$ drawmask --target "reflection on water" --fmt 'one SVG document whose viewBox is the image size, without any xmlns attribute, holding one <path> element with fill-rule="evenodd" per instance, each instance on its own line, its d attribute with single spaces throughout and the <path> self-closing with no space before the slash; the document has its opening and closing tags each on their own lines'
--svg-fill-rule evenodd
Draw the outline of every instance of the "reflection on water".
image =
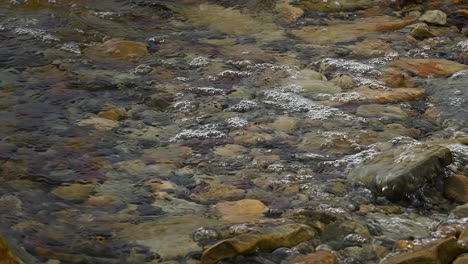
<svg viewBox="0 0 468 264">
<path fill-rule="evenodd" d="M 270 0 L 242 1 L 188 0 L 170 1 L 142 0 L 0 0 L 0 252 L 7 263 L 217 263 L 333 263 L 375 263 L 398 252 L 459 233 L 467 223 L 466 215 L 468 163 L 468 105 L 466 25 L 467 2 L 405 1 L 358 1 Z"/>
</svg>

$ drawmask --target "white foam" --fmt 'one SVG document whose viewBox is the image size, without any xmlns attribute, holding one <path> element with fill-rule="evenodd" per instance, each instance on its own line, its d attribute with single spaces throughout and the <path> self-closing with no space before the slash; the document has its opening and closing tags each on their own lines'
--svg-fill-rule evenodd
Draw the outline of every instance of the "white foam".
<svg viewBox="0 0 468 264">
<path fill-rule="evenodd" d="M 45 42 L 57 41 L 61 40 L 59 38 L 50 34 L 43 30 L 38 29 L 34 29 L 22 27 L 19 27 L 15 29 L 14 32 L 15 33 L 19 35 L 28 35 L 35 38 L 39 39 Z"/>
<path fill-rule="evenodd" d="M 187 89 L 189 92 L 201 95 L 224 95 L 225 93 L 226 92 L 222 89 L 211 87 L 191 87 Z"/>
<path fill-rule="evenodd" d="M 207 124 L 198 127 L 194 129 L 186 129 L 176 135 L 169 140 L 173 142 L 180 140 L 186 140 L 195 138 L 202 139 L 218 139 L 227 136 L 222 132 L 218 130 L 217 131 L 218 125 L 214 124 Z"/>
<path fill-rule="evenodd" d="M 311 119 L 318 120 L 324 120 L 333 117 L 341 117 L 347 120 L 351 120 L 355 118 L 354 116 L 347 114 L 336 108 L 331 107 L 318 104 L 311 100 L 302 96 L 293 93 L 287 92 L 282 92 L 275 90 L 268 90 L 264 92 L 265 99 L 264 103 L 276 106 L 289 112 L 306 112 L 307 117 Z"/>
<path fill-rule="evenodd" d="M 195 58 L 190 62 L 189 63 L 190 66 L 195 67 L 202 67 L 206 66 L 210 64 L 210 59 L 209 59 L 205 57 L 199 57 Z"/>
<path fill-rule="evenodd" d="M 242 100 L 237 104 L 232 106 L 225 110 L 225 111 L 230 112 L 247 112 L 255 109 L 258 108 L 258 104 L 254 101 L 250 100 Z"/>
</svg>

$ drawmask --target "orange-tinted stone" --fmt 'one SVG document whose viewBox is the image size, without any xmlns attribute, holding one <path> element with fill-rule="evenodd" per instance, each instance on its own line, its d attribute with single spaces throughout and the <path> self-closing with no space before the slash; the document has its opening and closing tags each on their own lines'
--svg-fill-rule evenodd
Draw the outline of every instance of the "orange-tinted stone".
<svg viewBox="0 0 468 264">
<path fill-rule="evenodd" d="M 5 239 L 4 238 L 0 236 L 0 263 L 3 264 L 24 264 L 10 249 Z"/>
<path fill-rule="evenodd" d="M 400 240 L 396 242 L 395 247 L 396 250 L 405 251 L 406 251 L 412 248 L 413 241 L 409 240 Z"/>
<path fill-rule="evenodd" d="M 384 24 L 386 23 L 380 23 L 376 25 L 375 26 L 374 30 L 377 31 L 392 31 L 400 29 L 414 22 L 413 20 L 405 20 L 395 23 L 390 23 Z"/>
<path fill-rule="evenodd" d="M 387 68 L 381 71 L 383 72 L 385 77 L 383 79 L 384 82 L 392 87 L 414 87 L 414 83 L 413 79 L 409 75 L 402 71 L 395 68 Z"/>
<path fill-rule="evenodd" d="M 115 121 L 119 121 L 123 116 L 125 114 L 125 110 L 118 108 L 112 108 L 107 110 L 106 110 L 99 113 L 98 115 L 99 117 Z"/>
<path fill-rule="evenodd" d="M 468 18 L 468 9 L 463 9 L 455 11 L 455 13 L 463 15 L 463 16 Z"/>
<path fill-rule="evenodd" d="M 335 255 L 330 252 L 326 251 L 318 251 L 314 253 L 313 253 L 303 256 L 299 256 L 295 258 L 292 262 L 292 263 L 297 264 L 338 264 L 337 259 Z"/>
<path fill-rule="evenodd" d="M 393 66 L 397 67 L 404 70 L 411 72 L 421 77 L 427 77 L 432 75 L 439 76 L 447 77 L 452 75 L 457 72 L 468 69 L 468 66 L 452 61 L 441 59 L 411 59 L 401 58 L 403 59 L 398 59 L 393 62 Z"/>
<path fill-rule="evenodd" d="M 466 203 L 468 203 L 468 177 L 461 175 L 455 175 L 450 177 L 449 177 L 445 180 L 444 184 L 444 193 L 446 197 L 454 200 Z"/>
<path fill-rule="evenodd" d="M 413 251 L 409 251 L 391 258 L 382 263 L 387 264 L 446 264 L 450 263 L 453 259 L 463 251 L 460 245 L 458 245 L 456 240 L 452 238 L 448 239 L 438 240 L 428 244 L 422 248 Z"/>
<path fill-rule="evenodd" d="M 99 45 L 92 47 L 87 50 L 88 55 L 93 56 L 106 57 L 110 57 L 116 59 L 125 60 L 129 60 L 143 57 L 149 55 L 148 49 L 146 44 L 139 42 L 115 39 L 110 39 Z"/>
</svg>

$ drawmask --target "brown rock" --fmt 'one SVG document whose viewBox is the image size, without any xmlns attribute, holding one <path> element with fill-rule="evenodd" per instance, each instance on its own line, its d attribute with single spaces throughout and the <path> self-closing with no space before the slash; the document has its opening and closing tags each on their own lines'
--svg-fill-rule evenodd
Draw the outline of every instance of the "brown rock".
<svg viewBox="0 0 468 264">
<path fill-rule="evenodd" d="M 139 42 L 130 41 L 115 39 L 110 39 L 99 45 L 92 47 L 88 50 L 89 55 L 94 55 L 102 57 L 110 57 L 116 59 L 125 60 L 134 59 L 142 57 L 149 55 L 146 44 Z"/>
<path fill-rule="evenodd" d="M 304 11 L 300 8 L 293 6 L 289 4 L 290 0 L 281 0 L 277 2 L 276 7 L 275 7 L 279 14 L 280 14 L 281 18 L 288 22 L 293 22 L 295 21 L 304 14 Z"/>
<path fill-rule="evenodd" d="M 395 245 L 395 249 L 401 251 L 406 251 L 412 248 L 414 242 L 410 240 L 398 240 Z"/>
<path fill-rule="evenodd" d="M 461 233 L 458 238 L 458 240 L 465 249 L 465 251 L 468 251 L 468 226 L 465 226 L 464 230 Z"/>
<path fill-rule="evenodd" d="M 398 88 L 399 87 L 404 88 L 414 87 L 414 82 L 411 77 L 403 71 L 399 70 L 400 69 L 390 67 L 382 70 L 384 76 L 385 77 L 381 80 L 392 87 Z"/>
<path fill-rule="evenodd" d="M 343 89 L 350 89 L 354 87 L 355 85 L 355 83 L 354 78 L 348 75 L 340 75 L 338 76 L 337 76 L 333 79 L 331 81 Z"/>
<path fill-rule="evenodd" d="M 430 38 L 431 37 L 436 37 L 436 35 L 432 32 L 430 30 L 428 26 L 424 26 L 420 25 L 422 26 L 416 26 L 410 33 L 410 35 L 418 39 Z"/>
<path fill-rule="evenodd" d="M 137 174 L 137 173 L 145 168 L 146 164 L 143 160 L 137 159 L 133 159 L 135 160 L 128 160 L 115 163 L 114 166 L 120 170 L 124 171 L 131 174 Z"/>
<path fill-rule="evenodd" d="M 0 237 L 0 263 L 3 264 L 24 264 L 10 249 L 5 239 L 1 236 Z"/>
<path fill-rule="evenodd" d="M 447 238 L 451 237 L 456 238 L 462 233 L 463 229 L 461 226 L 453 224 L 445 224 L 447 225 L 442 225 L 437 228 L 436 233 L 442 237 Z"/>
<path fill-rule="evenodd" d="M 329 106 L 335 106 L 353 103 L 365 102 L 370 103 L 384 103 L 404 101 L 413 101 L 418 99 L 425 95 L 425 88 L 393 88 L 384 90 L 378 89 L 373 89 L 366 86 L 361 86 L 354 91 L 357 92 L 357 96 L 347 97 L 342 97 L 344 98 L 337 97 L 331 100 L 324 101 L 320 101 L 321 104 Z"/>
<path fill-rule="evenodd" d="M 156 252 L 161 256 L 162 260 L 167 260 L 182 259 L 191 252 L 202 250 L 201 246 L 194 240 L 196 231 L 203 227 L 211 227 L 215 228 L 218 224 L 217 220 L 201 217 L 191 213 L 190 215 L 170 216 L 158 218 L 157 221 L 147 221 L 129 225 L 120 232 L 116 233 L 116 239 L 127 241 L 135 241 L 141 245 L 149 248 L 152 252 Z M 139 263 L 137 264 L 149 263 L 144 261 L 134 262 L 129 262 L 123 261 L 119 263 Z M 156 261 L 152 263 L 158 263 Z"/>
<path fill-rule="evenodd" d="M 149 180 L 144 183 L 144 186 L 150 187 L 153 191 L 157 192 L 158 191 L 168 190 L 172 190 L 176 189 L 176 185 L 174 184 L 169 181 L 158 179 L 151 179 L 153 180 Z"/>
<path fill-rule="evenodd" d="M 389 54 L 393 53 L 394 51 L 388 42 L 380 39 L 374 38 L 368 38 L 351 46 L 347 46 L 353 51 L 353 55 L 360 58 L 367 58 L 380 57 Z"/>
<path fill-rule="evenodd" d="M 97 117 L 93 117 L 86 119 L 82 120 L 77 123 L 78 126 L 93 126 L 95 129 L 100 130 L 110 130 L 118 126 L 118 122 L 110 120 L 105 118 Z"/>
<path fill-rule="evenodd" d="M 221 215 L 221 219 L 226 222 L 232 223 L 251 222 L 255 221 L 263 216 L 263 212 L 269 209 L 265 204 L 258 200 L 252 199 L 245 199 L 241 200 L 232 202 L 223 202 L 219 203 L 215 206 L 217 210 Z"/>
<path fill-rule="evenodd" d="M 462 15 L 467 18 L 468 18 L 468 9 L 461 9 L 454 12 L 455 13 Z"/>
<path fill-rule="evenodd" d="M 166 147 L 159 147 L 152 149 L 147 149 L 143 151 L 144 155 L 143 154 L 144 159 L 153 160 L 158 163 L 163 163 L 168 164 L 177 163 L 181 162 L 192 155 L 192 149 L 188 147 L 175 145 L 170 145 Z"/>
<path fill-rule="evenodd" d="M 294 130 L 297 124 L 298 120 L 292 117 L 286 116 L 278 116 L 278 118 L 272 123 L 269 126 L 273 128 L 274 129 L 285 132 L 290 132 Z"/>
<path fill-rule="evenodd" d="M 112 108 L 108 109 L 99 113 L 98 115 L 99 117 L 115 121 L 119 121 L 125 114 L 125 110 L 120 108 Z"/>
<path fill-rule="evenodd" d="M 336 256 L 330 252 L 326 251 L 317 251 L 317 252 L 303 256 L 299 256 L 293 259 L 292 264 L 337 264 L 338 262 Z"/>
<path fill-rule="evenodd" d="M 206 190 L 202 192 L 196 194 L 192 194 L 191 198 L 200 202 L 205 203 L 210 203 L 222 200 L 238 200 L 244 198 L 245 194 L 245 190 L 239 189 L 234 186 L 221 184 L 219 185 L 213 184 Z"/>
<path fill-rule="evenodd" d="M 230 157 L 234 156 L 241 155 L 246 152 L 247 152 L 248 149 L 239 145 L 231 144 L 226 144 L 228 145 L 221 146 L 214 148 L 213 152 L 217 155 L 221 156 Z"/>
<path fill-rule="evenodd" d="M 256 233 L 245 234 L 221 241 L 207 249 L 203 254 L 201 260 L 203 264 L 213 264 L 223 259 L 238 255 L 247 254 L 255 251 L 266 252 L 270 252 L 279 247 L 292 247 L 298 244 L 318 237 L 318 233 L 309 226 L 296 224 L 289 224 L 271 228 L 267 228 Z"/>
<path fill-rule="evenodd" d="M 444 193 L 446 197 L 454 200 L 466 203 L 468 203 L 468 177 L 461 175 L 455 175 L 450 177 L 449 177 L 445 180 L 444 185 Z"/>
<path fill-rule="evenodd" d="M 51 193 L 65 200 L 72 201 L 76 202 L 83 201 L 88 198 L 91 192 L 94 188 L 94 185 L 88 184 L 70 184 L 72 185 L 56 187 Z"/>
<path fill-rule="evenodd" d="M 364 101 L 371 102 L 385 102 L 408 101 L 412 101 L 417 99 L 421 97 L 425 94 L 425 90 L 422 88 L 395 88 L 387 90 L 379 90 L 367 88 L 359 88 L 358 91 L 361 94 L 365 96 Z"/>
<path fill-rule="evenodd" d="M 438 240 L 431 243 L 422 248 L 404 253 L 391 258 L 384 262 L 384 264 L 448 264 L 458 255 L 462 252 L 462 249 L 455 239 L 451 238 L 450 239 Z"/>
<path fill-rule="evenodd" d="M 271 134 L 263 133 L 258 133 L 247 131 L 235 131 L 230 134 L 233 138 L 235 143 L 236 143 L 244 145 L 254 145 L 260 143 L 271 141 L 275 138 Z"/>
<path fill-rule="evenodd" d="M 401 58 L 393 61 L 393 66 L 397 67 L 404 70 L 411 72 L 421 77 L 427 77 L 433 75 L 437 76 L 446 77 L 450 76 L 457 72 L 468 69 L 468 66 L 452 61 L 441 59 L 415 59 Z"/>
<path fill-rule="evenodd" d="M 213 4 L 203 3 L 202 4 L 182 9 L 180 13 L 186 17 L 190 21 L 192 25 L 199 26 L 207 26 L 212 31 L 239 36 L 245 35 L 258 34 L 257 36 L 263 40 L 268 39 L 270 40 L 277 39 L 282 36 L 282 32 L 272 21 L 260 20 L 243 12 L 238 9 L 230 8 L 226 8 L 222 6 Z M 264 3 L 269 1 L 259 1 Z"/>
<path fill-rule="evenodd" d="M 464 253 L 466 254 L 459 255 L 452 264 L 464 264 L 468 263 L 468 253 Z"/>
<path fill-rule="evenodd" d="M 376 35 L 376 31 L 393 30 L 398 29 L 412 22 L 389 16 L 372 16 L 374 17 L 365 18 L 356 20 L 352 23 L 333 24 L 328 26 L 307 26 L 291 31 L 293 35 L 301 39 L 314 44 L 325 44 L 341 42 L 354 41 L 363 36 L 369 36 Z"/>
</svg>

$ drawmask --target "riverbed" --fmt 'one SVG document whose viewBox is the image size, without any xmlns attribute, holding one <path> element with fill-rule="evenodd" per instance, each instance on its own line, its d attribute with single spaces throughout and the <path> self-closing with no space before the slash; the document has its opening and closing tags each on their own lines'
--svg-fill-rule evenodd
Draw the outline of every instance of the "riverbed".
<svg viewBox="0 0 468 264">
<path fill-rule="evenodd" d="M 102 263 L 229 264 L 344 263 L 348 264 L 400 263 L 419 254 L 448 263 L 466 251 L 468 240 L 468 1 L 270 0 L 163 0 L 0 0 L 0 240 L 0 252 L 8 263 Z M 426 248 L 434 245 L 449 249 L 444 260 Z"/>
</svg>

